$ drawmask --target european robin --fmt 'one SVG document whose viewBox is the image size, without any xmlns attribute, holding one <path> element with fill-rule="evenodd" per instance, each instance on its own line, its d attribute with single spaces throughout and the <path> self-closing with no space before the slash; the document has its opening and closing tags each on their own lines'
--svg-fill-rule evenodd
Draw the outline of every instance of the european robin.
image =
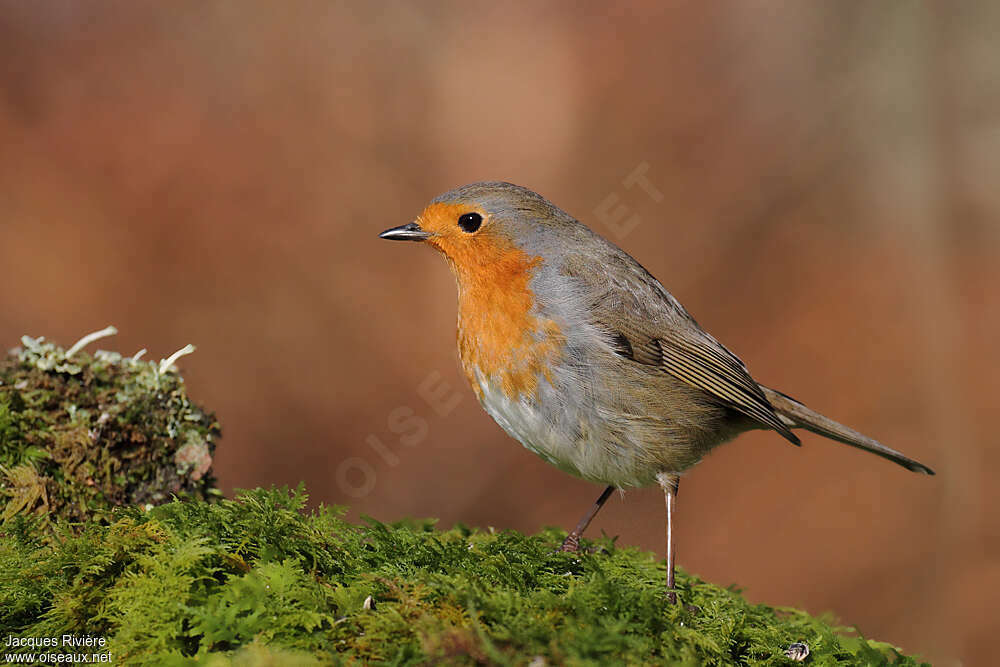
<svg viewBox="0 0 1000 667">
<path fill-rule="evenodd" d="M 697 324 L 684 308 L 638 261 L 533 191 L 509 183 L 483 182 L 464 186 L 436 197 L 413 222 L 381 232 L 380 238 L 424 242 L 445 255 L 458 284 L 457 338 L 462 368 L 482 406 L 509 435 L 558 468 L 607 487 L 560 548 L 575 551 L 582 533 L 615 488 L 660 484 L 665 494 L 667 588 L 670 602 L 676 601 L 672 526 L 679 477 L 715 447 L 750 429 L 772 429 L 796 446 L 801 443 L 792 430 L 801 428 L 881 456 L 913 471 L 934 474 L 930 468 L 812 410 L 787 395 L 756 383 L 742 361 Z"/>
</svg>

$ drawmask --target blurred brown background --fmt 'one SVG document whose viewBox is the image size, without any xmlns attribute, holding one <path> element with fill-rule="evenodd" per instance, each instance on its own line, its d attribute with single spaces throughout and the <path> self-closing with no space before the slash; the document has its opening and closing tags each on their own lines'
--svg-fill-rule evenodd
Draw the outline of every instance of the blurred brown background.
<svg viewBox="0 0 1000 667">
<path fill-rule="evenodd" d="M 406 515 L 533 531 L 544 525 L 571 526 L 600 490 L 549 467 L 508 438 L 479 408 L 458 371 L 454 346 L 455 290 L 444 261 L 426 248 L 377 241 L 378 231 L 411 220 L 431 196 L 469 181 L 502 178 L 534 188 L 630 251 L 765 382 L 937 468 L 931 479 L 808 434 L 800 451 L 773 435 L 754 432 L 714 454 L 685 479 L 679 501 L 680 565 L 720 584 L 739 583 L 753 600 L 832 611 L 862 631 L 944 664 L 989 664 L 995 650 L 1000 534 L 991 486 L 1000 456 L 995 432 L 1000 286 L 1000 99 L 997 3 L 805 3 L 623 3 L 584 11 L 571 2 L 516 9 L 490 3 L 0 2 L 0 343 L 9 348 L 26 332 L 66 343 L 112 322 L 122 333 L 102 346 L 162 358 L 191 341 L 199 351 L 181 362 L 192 396 L 218 413 L 225 429 L 215 468 L 224 488 L 307 482 L 313 498 L 389 521 Z M 655 489 L 615 497 L 591 529 L 662 553 L 663 498 Z M 622 183 L 638 167 L 663 196 L 661 202 Z M 423 419 L 427 434 L 407 439 L 392 430 L 400 418 Z M 424 382 L 457 406 L 443 416 L 421 396 Z M 613 225 L 599 211 L 619 205 L 628 213 Z"/>
</svg>

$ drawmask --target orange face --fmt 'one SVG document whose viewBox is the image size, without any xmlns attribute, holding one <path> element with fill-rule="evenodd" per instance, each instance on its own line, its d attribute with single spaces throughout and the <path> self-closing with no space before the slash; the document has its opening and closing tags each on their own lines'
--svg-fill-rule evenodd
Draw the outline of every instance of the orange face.
<svg viewBox="0 0 1000 667">
<path fill-rule="evenodd" d="M 458 282 L 460 292 L 488 292 L 501 301 L 504 295 L 513 292 L 525 292 L 530 274 L 541 258 L 528 255 L 518 248 L 482 208 L 474 204 L 456 203 L 432 203 L 416 218 L 416 223 L 428 236 L 425 242 L 443 253 L 449 261 Z M 474 222 L 478 216 L 478 225 L 463 227 L 459 221 L 465 218 Z"/>
<path fill-rule="evenodd" d="M 537 317 L 535 299 L 529 283 L 542 258 L 530 255 L 521 250 L 488 213 L 476 204 L 454 203 L 432 203 L 417 217 L 416 224 L 429 236 L 424 240 L 446 256 L 458 283 L 459 295 L 458 341 L 463 367 L 474 390 L 482 397 L 477 375 L 488 379 L 511 398 L 535 393 L 539 379 L 562 347 L 562 334 L 553 321 Z"/>
<path fill-rule="evenodd" d="M 416 219 L 416 224 L 424 231 L 431 235 L 426 241 L 452 260 L 475 261 L 474 256 L 483 252 L 489 253 L 489 246 L 496 243 L 498 234 L 486 211 L 474 204 L 458 203 L 431 203 Z M 460 219 L 474 220 L 474 216 L 479 216 L 479 226 L 472 231 L 472 227 L 468 225 L 464 228 L 459 224 Z"/>
</svg>

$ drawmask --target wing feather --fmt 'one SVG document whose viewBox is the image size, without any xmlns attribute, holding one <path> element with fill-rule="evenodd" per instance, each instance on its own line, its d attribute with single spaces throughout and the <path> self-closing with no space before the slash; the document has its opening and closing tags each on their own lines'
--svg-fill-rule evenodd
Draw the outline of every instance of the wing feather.
<svg viewBox="0 0 1000 667">
<path fill-rule="evenodd" d="M 614 280 L 598 280 L 594 271 L 584 271 L 572 266 L 565 267 L 564 273 L 574 279 L 583 291 L 593 323 L 607 334 L 608 345 L 617 354 L 634 362 L 658 368 L 683 382 L 706 392 L 727 406 L 776 431 L 797 446 L 801 442 L 780 418 L 741 360 L 702 329 L 680 304 L 642 267 L 623 253 L 610 259 L 619 271 Z"/>
<path fill-rule="evenodd" d="M 795 444 L 799 444 L 799 440 L 781 420 L 757 384 L 752 378 L 742 363 L 718 343 L 714 346 L 696 343 L 677 336 L 673 332 L 657 339 L 663 352 L 661 363 L 663 368 L 672 375 L 691 385 L 702 389 L 722 400 L 728 406 L 770 427 Z"/>
</svg>

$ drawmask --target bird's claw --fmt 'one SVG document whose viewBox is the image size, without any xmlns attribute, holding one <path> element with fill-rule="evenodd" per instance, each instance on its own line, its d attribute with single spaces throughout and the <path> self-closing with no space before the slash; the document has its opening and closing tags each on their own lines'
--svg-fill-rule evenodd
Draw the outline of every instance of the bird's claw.
<svg viewBox="0 0 1000 667">
<path fill-rule="evenodd" d="M 580 549 L 579 546 L 579 537 L 573 534 L 569 534 L 564 540 L 561 545 L 557 550 L 558 552 L 573 553 L 578 553 Z"/>
</svg>

